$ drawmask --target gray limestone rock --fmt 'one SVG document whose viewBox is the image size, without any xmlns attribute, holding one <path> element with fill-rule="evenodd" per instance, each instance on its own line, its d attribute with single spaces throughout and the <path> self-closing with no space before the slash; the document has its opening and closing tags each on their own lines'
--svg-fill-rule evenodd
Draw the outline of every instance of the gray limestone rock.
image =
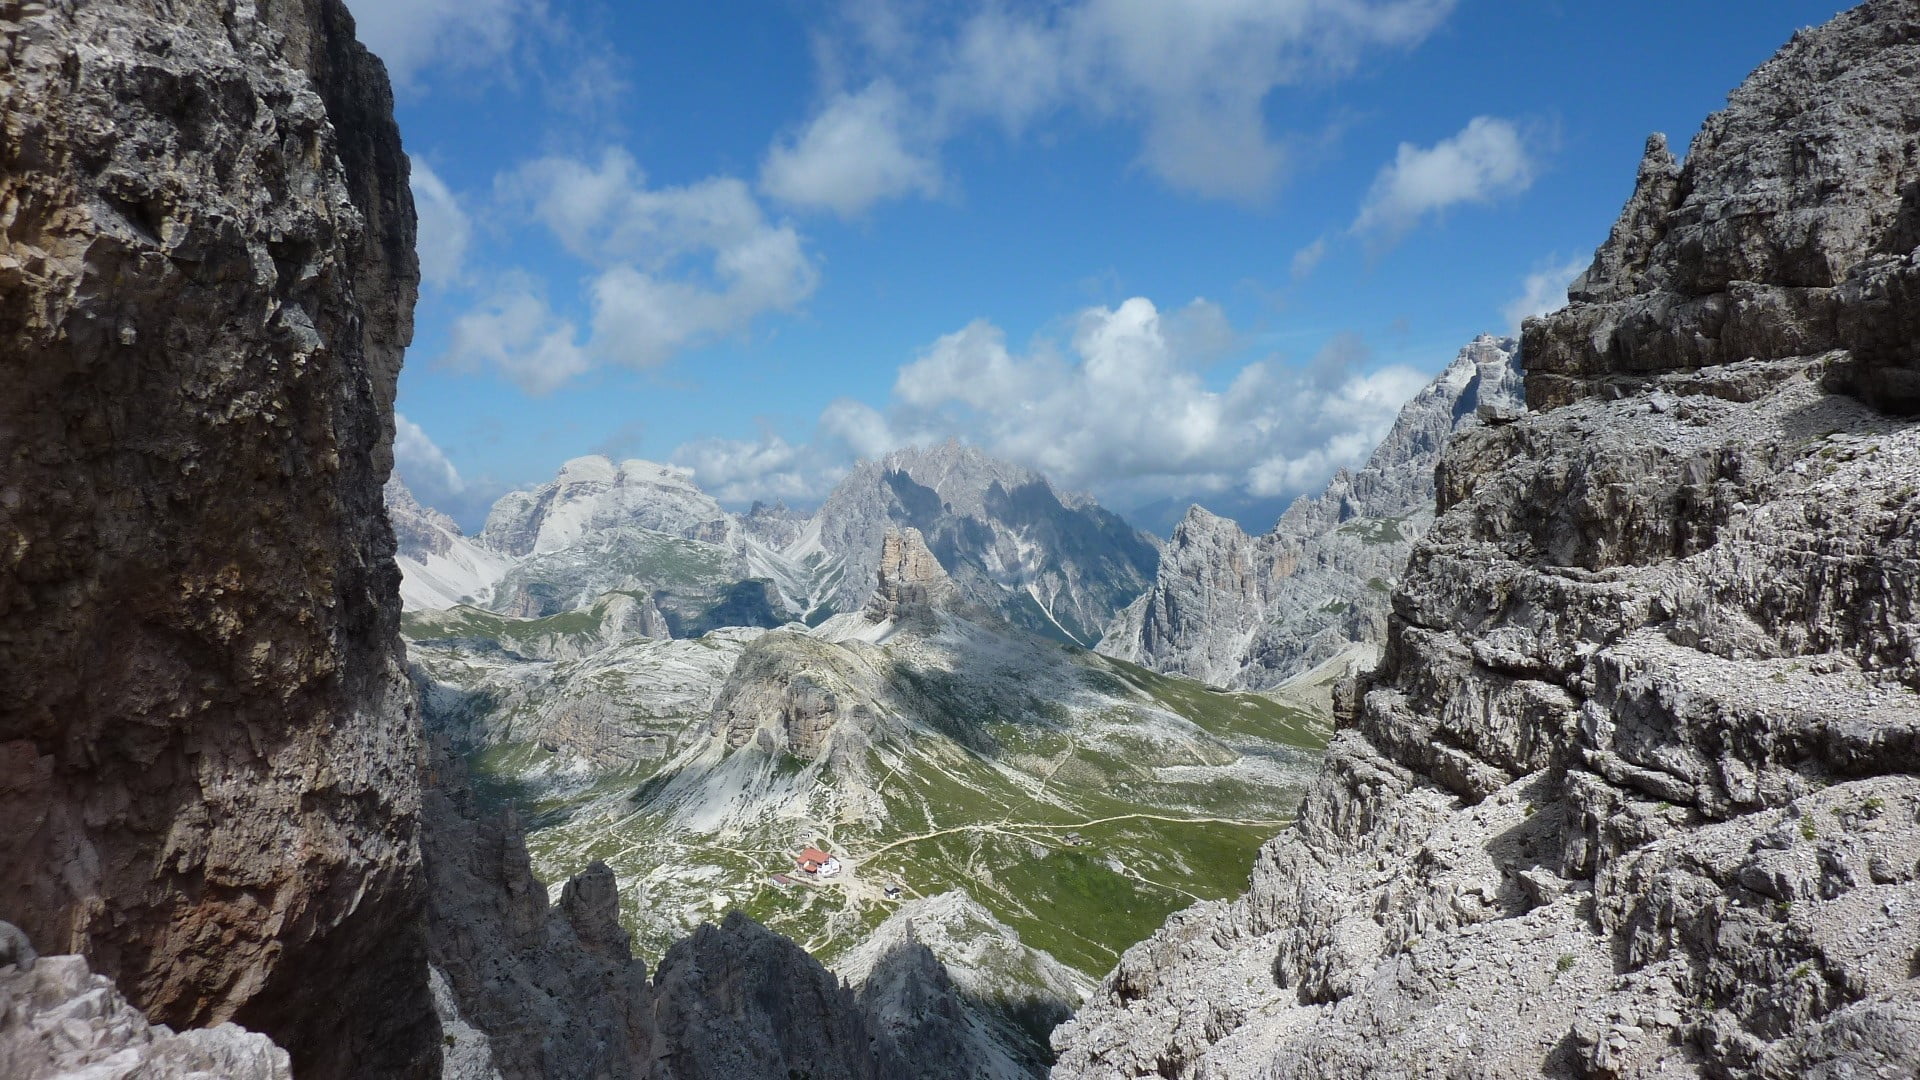
<svg viewBox="0 0 1920 1080">
<path fill-rule="evenodd" d="M 1898 1077 L 1913 1073 L 1920 923 L 1920 458 L 1920 425 L 1903 415 L 1885 354 L 1851 352 L 1825 327 L 1851 325 L 1859 259 L 1892 245 L 1920 168 L 1909 139 L 1920 91 L 1913 3 L 1876 0 L 1798 37 L 1729 99 L 1678 171 L 1657 141 L 1648 148 L 1637 191 L 1568 309 L 1526 325 L 1529 415 L 1456 433 L 1436 473 L 1438 513 L 1395 591 L 1382 666 L 1342 698 L 1341 725 L 1296 825 L 1264 847 L 1243 899 L 1191 908 L 1127 954 L 1081 1014 L 1056 1035 L 1058 1077 Z M 1876 318 L 1894 325 L 1917 314 L 1891 293 Z"/>
<path fill-rule="evenodd" d="M 0 922 L 0 966 L 14 966 L 24 972 L 33 971 L 37 958 L 37 954 L 26 934 L 17 927 L 9 923 Z"/>
<path fill-rule="evenodd" d="M 0 1074 L 12 1080 L 213 1080 L 292 1080 L 288 1054 L 267 1038 L 231 1023 L 177 1032 L 164 1025 L 154 1024 L 124 999 L 107 978 L 91 973 L 83 956 L 49 956 L 27 969 L 0 962 Z"/>
<path fill-rule="evenodd" d="M 1920 149 L 1920 100 L 1888 89 L 1906 83 L 1920 54 L 1920 12 L 1904 2 L 1862 4 L 1815 33 L 1800 33 L 1730 96 L 1728 108 L 1708 120 L 1678 167 L 1660 137 L 1650 140 L 1632 198 L 1594 263 L 1569 291 L 1575 305 L 1529 323 L 1524 332 L 1529 401 L 1537 408 L 1598 394 L 1650 373 L 1850 350 L 1835 378 L 1882 407 L 1910 412 L 1920 409 L 1920 372 L 1914 367 L 1914 251 L 1920 243 L 1920 204 L 1911 188 L 1911 162 Z"/>
</svg>

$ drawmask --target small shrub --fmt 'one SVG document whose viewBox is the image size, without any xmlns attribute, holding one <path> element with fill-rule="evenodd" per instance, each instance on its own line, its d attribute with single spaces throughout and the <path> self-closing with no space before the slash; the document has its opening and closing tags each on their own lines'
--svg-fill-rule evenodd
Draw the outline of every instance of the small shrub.
<svg viewBox="0 0 1920 1080">
<path fill-rule="evenodd" d="M 1576 965 L 1576 958 L 1571 954 L 1562 954 L 1556 962 L 1556 973 L 1562 974 L 1571 970 Z"/>
</svg>

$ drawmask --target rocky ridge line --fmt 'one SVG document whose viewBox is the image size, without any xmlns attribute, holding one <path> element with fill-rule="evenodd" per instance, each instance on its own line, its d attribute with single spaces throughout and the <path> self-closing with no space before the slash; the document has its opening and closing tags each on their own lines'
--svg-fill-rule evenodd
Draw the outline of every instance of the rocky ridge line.
<svg viewBox="0 0 1920 1080">
<path fill-rule="evenodd" d="M 1152 541 L 1087 497 L 1060 493 L 1038 473 L 987 457 L 977 449 L 951 440 L 938 446 L 895 451 L 878 461 L 862 461 L 835 487 L 816 516 L 819 544 L 842 562 L 831 606 L 841 612 L 860 610 L 876 588 L 883 544 L 889 530 L 914 528 L 967 602 L 996 611 L 1013 624 L 1044 636 L 1091 645 L 1108 621 L 1150 583 L 1158 555 Z"/>
<path fill-rule="evenodd" d="M 1385 639 L 1389 590 L 1402 574 L 1412 547 L 1433 523 L 1434 471 L 1448 435 L 1482 423 L 1508 421 L 1522 412 L 1518 344 L 1510 339 L 1482 336 L 1466 346 L 1437 378 L 1404 406 L 1386 437 L 1359 470 L 1340 470 L 1319 496 L 1297 498 L 1269 533 L 1252 538 L 1233 521 L 1192 506 L 1164 546 L 1154 584 L 1107 627 L 1098 650 L 1167 673 L 1180 674 L 1222 686 L 1265 690 L 1356 648 L 1376 648 Z"/>
</svg>

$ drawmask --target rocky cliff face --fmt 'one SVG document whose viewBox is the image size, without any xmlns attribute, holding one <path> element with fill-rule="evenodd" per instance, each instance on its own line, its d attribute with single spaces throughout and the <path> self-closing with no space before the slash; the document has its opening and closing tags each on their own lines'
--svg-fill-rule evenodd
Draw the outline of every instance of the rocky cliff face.
<svg viewBox="0 0 1920 1080">
<path fill-rule="evenodd" d="M 760 931 L 724 980 L 705 962 L 711 939 L 657 988 L 630 958 L 609 871 L 589 865 L 550 907 L 512 820 L 487 814 L 444 749 L 427 764 L 400 647 L 394 535 L 380 506 L 391 463 L 392 401 L 417 279 L 407 178 L 384 72 L 358 44 L 339 0 L 0 5 L 6 64 L 0 80 L 0 357 L 9 386 L 0 410 L 0 818 L 0 1072 L 10 1077 L 339 1077 L 760 1076 L 728 1068 L 744 1044 L 784 1056 L 819 1049 L 816 1032 L 866 1031 L 851 995 L 795 944 Z M 452 551 L 443 523 L 422 511 L 401 521 L 411 554 L 431 561 Z M 870 1039 L 855 1036 L 819 1060 L 849 1076 L 881 1074 Z M 694 1026 L 681 1018 L 725 1014 L 733 1026 Z"/>
<path fill-rule="evenodd" d="M 1836 348 L 1849 354 L 1830 376 L 1876 406 L 1910 413 L 1920 408 L 1920 368 L 1915 367 L 1915 245 L 1920 243 L 1920 199 L 1909 187 L 1920 123 L 1920 102 L 1889 89 L 1909 79 L 1916 14 L 1905 4 L 1865 4 L 1825 33 L 1803 33 L 1730 96 L 1729 108 L 1706 121 L 1682 167 L 1659 136 L 1649 140 L 1631 200 L 1594 264 L 1569 290 L 1574 304 L 1527 335 L 1528 398 L 1537 408 L 1608 392 L 1651 374 L 1740 361 L 1814 355 Z"/>
<path fill-rule="evenodd" d="M 1521 387 L 1517 342 L 1484 336 L 1467 345 L 1439 377 L 1404 406 L 1389 433 L 1360 470 L 1339 472 L 1321 495 L 1297 499 L 1268 534 L 1251 538 L 1232 521 L 1193 506 L 1163 548 L 1155 582 L 1107 628 L 1099 650 L 1159 670 L 1233 687 L 1269 688 L 1357 646 L 1377 646 L 1385 637 L 1390 589 L 1397 583 L 1414 544 L 1433 523 L 1434 469 L 1448 436 L 1455 431 L 1519 415 Z"/>
<path fill-rule="evenodd" d="M 915 609 L 924 609 L 956 599 L 957 591 L 949 575 L 928 549 L 918 529 L 889 529 L 883 540 L 876 572 L 875 589 L 864 610 L 870 621 L 880 622 L 905 616 Z"/>
<path fill-rule="evenodd" d="M 1529 416 L 1457 436 L 1439 470 L 1438 517 L 1396 593 L 1384 664 L 1358 687 L 1298 824 L 1267 846 L 1241 901 L 1193 908 L 1130 952 L 1058 1042 L 1057 1076 L 1898 1076 L 1920 1059 L 1920 921 L 1920 599 L 1920 425 L 1900 413 L 1902 362 L 1844 329 L 1898 325 L 1920 313 L 1890 290 L 1912 261 L 1907 205 L 1920 174 L 1913 142 L 1920 105 L 1920 16 L 1909 2 L 1872 2 L 1794 40 L 1710 119 L 1681 169 L 1655 143 L 1629 205 L 1567 310 L 1527 324 Z"/>
<path fill-rule="evenodd" d="M 1151 541 L 1085 497 L 1063 496 L 1037 473 L 986 457 L 974 448 L 951 442 L 936 447 L 898 451 L 877 462 L 861 462 L 831 493 L 816 517 L 819 547 L 842 560 L 831 606 L 841 612 L 859 610 L 874 592 L 884 539 L 892 529 L 915 528 L 967 601 L 998 611 L 1017 626 L 1059 640 L 1091 645 L 1107 622 L 1150 583 L 1158 555 Z"/>
<path fill-rule="evenodd" d="M 516 1080 L 563 1076 L 602 1077 L 614 1080 L 649 1077 L 653 997 L 644 966 L 633 960 L 618 921 L 618 903 L 610 870 L 597 862 L 565 884 L 559 904 L 550 906 L 546 889 L 530 872 L 523 836 L 513 817 L 484 809 L 460 775 L 461 765 L 442 749 L 425 804 L 425 846 L 431 886 L 431 954 L 441 1022 L 462 1052 L 449 1054 L 448 1080 Z"/>
<path fill-rule="evenodd" d="M 392 539 L 379 506 L 390 463 L 391 406 L 417 280 L 407 176 L 383 69 L 358 45 L 338 0 L 296 0 L 264 6 L 183 0 L 168 4 L 17 4 L 0 7 L 6 65 L 0 84 L 0 205 L 7 207 L 0 263 L 0 358 L 9 384 L 0 410 L 0 662 L 0 916 L 20 924 L 44 951 L 80 953 L 152 1019 L 183 1027 L 238 1020 L 285 1045 L 302 1076 L 422 1075 L 437 1063 L 419 922 L 416 738 L 397 640 Z"/>
</svg>

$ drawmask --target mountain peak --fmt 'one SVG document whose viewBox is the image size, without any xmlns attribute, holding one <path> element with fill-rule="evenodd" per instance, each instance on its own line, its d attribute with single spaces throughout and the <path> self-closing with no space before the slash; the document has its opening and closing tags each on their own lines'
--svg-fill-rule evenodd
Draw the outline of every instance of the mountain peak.
<svg viewBox="0 0 1920 1080">
<path fill-rule="evenodd" d="M 904 609 L 930 607 L 954 596 L 956 589 L 946 570 L 928 548 L 920 531 L 914 527 L 889 528 L 882 543 L 875 591 L 866 609 L 869 619 L 878 622 L 899 616 Z"/>
<path fill-rule="evenodd" d="M 562 484 L 588 482 L 613 482 L 618 470 L 612 461 L 605 456 L 596 454 L 577 457 L 566 461 L 556 473 L 554 483 Z"/>
<path fill-rule="evenodd" d="M 872 597 L 889 529 L 917 528 L 925 549 L 936 554 L 959 594 L 1033 632 L 1083 644 L 1098 639 L 1101 629 L 1147 585 L 1159 557 L 1154 543 L 1090 499 L 1062 497 L 1043 476 L 1024 467 L 993 458 L 974 446 L 951 440 L 935 446 L 906 448 L 856 466 L 825 500 L 816 518 L 820 544 L 843 559 L 834 599 L 836 610 L 857 610 Z"/>
<path fill-rule="evenodd" d="M 588 455 L 568 460 L 549 483 L 503 496 L 490 511 L 482 536 L 494 549 L 513 555 L 544 554 L 572 546 L 590 533 L 627 525 L 713 543 L 724 541 L 734 528 L 731 516 L 693 482 L 691 470 L 640 459 L 629 459 L 616 464 L 604 455 Z"/>
</svg>

